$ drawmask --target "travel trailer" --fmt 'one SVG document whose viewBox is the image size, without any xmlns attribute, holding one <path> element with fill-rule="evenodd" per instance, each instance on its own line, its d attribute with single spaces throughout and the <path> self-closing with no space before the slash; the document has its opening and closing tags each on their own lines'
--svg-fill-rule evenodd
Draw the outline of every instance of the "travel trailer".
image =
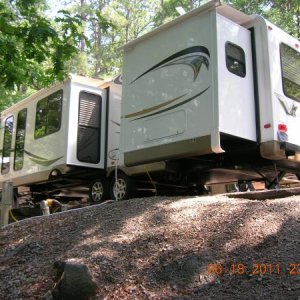
<svg viewBox="0 0 300 300">
<path fill-rule="evenodd" d="M 121 94 L 117 84 L 113 82 L 108 84 L 103 81 L 74 76 L 64 82 L 40 91 L 2 112 L 1 117 L 1 144 L 2 148 L 1 181 L 12 181 L 14 186 L 30 186 L 33 191 L 38 192 L 46 187 L 40 183 L 54 181 L 62 175 L 66 175 L 64 184 L 70 184 L 70 180 L 92 180 L 95 171 L 100 172 L 113 164 L 106 152 L 118 147 L 119 137 L 117 133 L 119 129 Z M 110 95 L 110 101 L 114 103 L 113 107 L 108 107 L 108 95 Z"/>
<path fill-rule="evenodd" d="M 64 82 L 43 90 L 16 104 L 2 113 L 0 143 L 2 149 L 0 182 L 12 181 L 15 186 L 28 186 L 35 193 L 58 190 L 76 184 L 89 184 L 91 200 L 100 201 L 108 197 L 122 199 L 130 197 L 136 188 L 137 179 L 150 182 L 153 187 L 168 185 L 179 187 L 194 193 L 201 193 L 205 184 L 236 182 L 244 183 L 254 180 L 265 180 L 268 188 L 274 187 L 286 172 L 299 173 L 300 161 L 300 112 L 298 108 L 300 100 L 300 42 L 261 17 L 246 15 L 215 0 L 195 9 L 127 44 L 122 49 L 124 53 L 123 76 L 108 82 L 74 76 Z"/>
<path fill-rule="evenodd" d="M 267 181 L 267 186 L 272 187 L 287 172 L 299 173 L 300 163 L 300 102 L 300 42 L 260 16 L 249 16 L 217 1 L 212 1 L 195 9 L 127 44 L 123 47 L 124 57 L 122 99 L 121 144 L 125 165 L 131 166 L 149 162 L 164 161 L 174 172 L 188 177 L 193 184 L 251 180 L 262 178 Z"/>
</svg>

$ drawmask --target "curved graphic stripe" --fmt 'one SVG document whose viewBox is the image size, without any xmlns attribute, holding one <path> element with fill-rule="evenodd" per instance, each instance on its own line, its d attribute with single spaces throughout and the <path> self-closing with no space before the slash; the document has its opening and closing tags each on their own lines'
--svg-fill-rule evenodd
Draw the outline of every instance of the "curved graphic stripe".
<svg viewBox="0 0 300 300">
<path fill-rule="evenodd" d="M 133 80 L 130 84 L 134 83 L 136 81 L 148 73 L 156 69 L 161 67 L 166 64 L 171 62 L 173 60 L 179 58 L 188 54 L 199 53 L 199 52 L 205 54 L 209 57 L 210 57 L 210 55 L 209 51 L 206 47 L 202 46 L 194 46 L 187 48 L 176 53 L 163 60 L 149 69 Z M 204 57 L 199 55 L 198 55 L 200 57 Z M 207 67 L 208 65 L 208 60 L 207 62 Z M 193 69 L 194 71 L 194 66 Z"/>
<path fill-rule="evenodd" d="M 119 123 L 115 121 L 111 120 L 111 122 L 119 127 L 120 127 L 120 123 Z"/>
<path fill-rule="evenodd" d="M 61 157 L 51 160 L 39 160 L 32 157 L 29 157 L 31 160 L 40 165 L 45 166 L 49 166 L 57 161 L 63 157 L 62 155 Z"/>
<path fill-rule="evenodd" d="M 57 161 L 62 158 L 63 158 L 63 156 L 50 160 L 37 155 L 31 153 L 25 150 L 24 153 L 25 153 L 29 156 L 29 160 L 30 159 L 36 163 L 43 166 L 49 166 Z"/>
<path fill-rule="evenodd" d="M 186 100 L 172 106 L 168 108 L 158 111 L 154 113 L 143 116 L 132 120 L 130 121 L 133 121 L 141 119 L 152 116 L 165 112 L 178 107 L 187 103 L 201 95 L 207 91 L 210 87 L 207 88 L 199 93 L 191 97 Z"/>
<path fill-rule="evenodd" d="M 158 68 L 156 69 L 159 69 L 168 66 L 177 65 L 181 64 L 186 65 L 192 68 L 194 73 L 194 81 L 195 81 L 201 69 L 202 64 L 204 64 L 208 70 L 209 66 L 209 62 L 207 58 L 201 55 L 194 55 L 192 56 L 184 57 L 177 60 L 173 61 Z"/>
<path fill-rule="evenodd" d="M 142 110 L 134 113 L 129 114 L 124 116 L 124 118 L 128 118 L 135 117 L 148 113 L 152 112 L 153 111 L 164 107 L 168 105 L 185 96 L 187 94 L 184 94 L 180 96 L 173 99 L 167 101 L 158 105 L 156 105 L 152 107 L 145 109 Z"/>
</svg>

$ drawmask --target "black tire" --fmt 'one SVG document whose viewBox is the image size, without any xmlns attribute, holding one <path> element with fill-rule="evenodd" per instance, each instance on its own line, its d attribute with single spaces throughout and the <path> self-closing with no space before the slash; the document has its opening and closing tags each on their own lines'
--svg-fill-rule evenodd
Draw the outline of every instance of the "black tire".
<svg viewBox="0 0 300 300">
<path fill-rule="evenodd" d="M 135 189 L 135 185 L 134 180 L 123 173 L 119 173 L 117 176 L 118 186 L 119 187 L 117 200 L 121 200 L 119 201 L 125 200 L 130 198 L 134 195 Z M 111 180 L 110 185 L 110 198 L 114 200 L 116 200 L 115 189 L 116 181 L 114 176 Z"/>
<path fill-rule="evenodd" d="M 91 184 L 89 190 L 89 197 L 91 200 L 91 201 L 96 203 L 101 202 L 107 199 L 108 197 L 108 187 L 107 183 L 105 179 L 95 179 Z"/>
<path fill-rule="evenodd" d="M 239 181 L 238 184 L 238 188 L 240 192 L 253 191 L 255 191 L 255 189 L 251 181 Z"/>
</svg>

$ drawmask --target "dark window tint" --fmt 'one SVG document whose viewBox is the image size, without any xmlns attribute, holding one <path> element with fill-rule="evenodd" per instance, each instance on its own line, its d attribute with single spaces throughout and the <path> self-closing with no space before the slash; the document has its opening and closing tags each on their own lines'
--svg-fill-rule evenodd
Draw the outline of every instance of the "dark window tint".
<svg viewBox="0 0 300 300">
<path fill-rule="evenodd" d="M 17 123 L 16 134 L 15 153 L 14 166 L 14 170 L 21 170 L 23 167 L 24 155 L 25 135 L 26 131 L 26 127 L 27 109 L 24 109 L 18 113 Z"/>
<path fill-rule="evenodd" d="M 55 132 L 59 130 L 61 125 L 61 118 L 62 104 L 63 92 L 64 91 L 60 90 L 39 101 L 37 104 L 36 112 L 35 135 L 34 133 L 35 138 L 40 138 Z"/>
<path fill-rule="evenodd" d="M 282 74 L 283 90 L 285 95 L 290 98 L 300 101 L 300 71 L 299 73 L 300 67 L 300 53 L 285 44 L 281 44 L 280 46 L 281 58 Z"/>
<path fill-rule="evenodd" d="M 13 116 L 11 116 L 6 119 L 5 124 L 4 132 L 3 145 L 2 165 L 1 171 L 3 175 L 4 174 L 8 173 L 10 169 L 10 156 L 12 144 L 13 124 Z"/>
<path fill-rule="evenodd" d="M 225 48 L 226 46 L 226 65 L 228 70 L 232 73 L 237 75 L 241 77 L 245 77 L 246 75 L 246 71 L 245 54 L 244 50 L 240 47 L 231 43 L 227 42 Z"/>
<path fill-rule="evenodd" d="M 82 162 L 93 163 L 99 163 L 100 159 L 100 138 L 101 116 L 101 96 L 93 94 L 86 92 L 81 92 L 79 96 L 79 114 L 78 127 L 77 150 L 77 156 L 78 160 Z"/>
</svg>

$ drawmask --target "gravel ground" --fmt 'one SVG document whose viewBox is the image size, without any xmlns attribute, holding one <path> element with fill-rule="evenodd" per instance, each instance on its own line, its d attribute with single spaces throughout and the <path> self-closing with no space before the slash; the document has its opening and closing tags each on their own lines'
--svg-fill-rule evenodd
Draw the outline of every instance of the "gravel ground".
<svg viewBox="0 0 300 300">
<path fill-rule="evenodd" d="M 73 260 L 87 264 L 98 284 L 97 299 L 295 299 L 300 300 L 300 196 L 291 196 L 286 198 L 262 201 L 230 198 L 223 196 L 204 196 L 191 198 L 173 197 L 154 197 L 109 203 L 55 214 L 48 217 L 37 217 L 12 224 L 0 230 L 0 299 L 40 299 L 54 287 L 56 274 L 53 264 L 57 261 Z"/>
</svg>

